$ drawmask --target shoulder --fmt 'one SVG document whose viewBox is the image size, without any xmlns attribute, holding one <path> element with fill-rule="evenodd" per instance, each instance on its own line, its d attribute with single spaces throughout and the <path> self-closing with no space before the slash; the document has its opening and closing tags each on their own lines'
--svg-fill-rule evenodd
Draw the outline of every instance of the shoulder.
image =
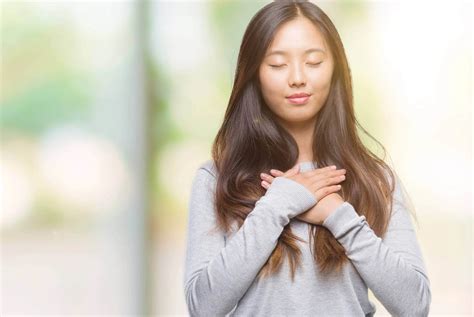
<svg viewBox="0 0 474 317">
<path fill-rule="evenodd" d="M 210 195 L 215 192 L 215 188 L 217 181 L 214 164 L 212 160 L 207 160 L 199 163 L 197 168 L 194 171 L 194 177 L 192 181 L 191 190 L 193 197 L 199 197 L 203 194 L 205 198 L 193 198 L 196 199 L 209 199 Z"/>
<path fill-rule="evenodd" d="M 400 177 L 394 168 L 391 167 L 387 165 L 384 169 L 385 176 L 390 186 L 390 188 L 393 188 L 393 192 L 392 197 L 394 203 L 397 204 L 405 204 L 407 199 L 407 193 L 405 188 Z"/>
<path fill-rule="evenodd" d="M 391 222 L 403 223 L 403 226 L 410 228 L 411 224 L 410 217 L 413 217 L 417 223 L 416 209 L 412 199 L 407 190 L 401 178 L 398 174 L 395 169 L 391 167 L 387 167 L 384 171 L 389 183 L 391 188 L 393 187 L 392 198 L 392 205 Z M 391 173 L 386 169 L 390 168 Z"/>
<path fill-rule="evenodd" d="M 217 171 L 215 163 L 213 159 L 209 159 L 199 164 L 198 171 L 202 171 L 207 172 L 207 173 L 214 178 L 216 178 L 217 174 Z"/>
</svg>

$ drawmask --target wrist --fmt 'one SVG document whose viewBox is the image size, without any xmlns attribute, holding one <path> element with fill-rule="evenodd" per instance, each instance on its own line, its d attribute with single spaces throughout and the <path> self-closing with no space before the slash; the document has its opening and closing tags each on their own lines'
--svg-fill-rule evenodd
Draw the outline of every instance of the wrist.
<svg viewBox="0 0 474 317">
<path fill-rule="evenodd" d="M 345 201 L 341 200 L 341 201 L 332 200 L 323 203 L 324 199 L 319 202 L 323 204 L 322 208 L 323 212 L 323 223 L 325 222 L 327 218 L 335 212 Z"/>
</svg>

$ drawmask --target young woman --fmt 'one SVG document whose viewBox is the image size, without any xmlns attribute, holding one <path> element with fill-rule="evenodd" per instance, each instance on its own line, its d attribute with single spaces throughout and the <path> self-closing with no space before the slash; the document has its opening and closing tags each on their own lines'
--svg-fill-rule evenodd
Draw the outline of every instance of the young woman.
<svg viewBox="0 0 474 317">
<path fill-rule="evenodd" d="M 233 88 L 224 120 L 215 140 L 212 160 L 203 163 L 195 174 L 189 205 L 186 259 L 184 277 L 184 291 L 189 313 L 193 316 L 276 316 L 281 315 L 304 316 L 373 316 L 376 306 L 367 298 L 369 288 L 391 314 L 398 316 L 427 316 L 431 300 L 430 283 L 399 179 L 387 164 L 364 147 L 356 131 L 357 121 L 354 115 L 350 71 L 341 40 L 334 25 L 322 10 L 312 3 L 301 1 L 278 1 L 266 5 L 250 21 L 242 41 Z"/>
</svg>

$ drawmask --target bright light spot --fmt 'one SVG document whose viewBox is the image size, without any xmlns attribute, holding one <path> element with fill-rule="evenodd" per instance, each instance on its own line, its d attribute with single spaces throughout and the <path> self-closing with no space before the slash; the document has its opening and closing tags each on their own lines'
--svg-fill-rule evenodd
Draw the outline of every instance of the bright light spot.
<svg viewBox="0 0 474 317">
<path fill-rule="evenodd" d="M 31 210 L 36 194 L 35 189 L 25 167 L 17 160 L 15 160 L 9 155 L 2 153 L 0 160 L 0 200 L 1 209 L 0 224 L 2 228 L 14 225 L 27 217 Z"/>
<path fill-rule="evenodd" d="M 96 212 L 110 210 L 117 206 L 124 198 L 128 192 L 126 187 L 129 183 L 129 174 L 115 147 L 107 141 L 77 129 L 66 127 L 52 131 L 41 141 L 38 158 L 39 171 L 48 188 L 60 201 L 68 206 L 77 207 L 86 212 Z"/>
</svg>

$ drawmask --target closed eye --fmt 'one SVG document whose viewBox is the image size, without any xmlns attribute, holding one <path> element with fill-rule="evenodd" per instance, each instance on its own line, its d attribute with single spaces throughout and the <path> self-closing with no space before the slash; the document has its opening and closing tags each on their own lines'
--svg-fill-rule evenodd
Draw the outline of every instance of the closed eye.
<svg viewBox="0 0 474 317">
<path fill-rule="evenodd" d="M 306 63 L 311 66 L 316 67 L 321 64 L 323 63 L 321 62 L 317 63 Z M 283 65 L 268 65 L 271 67 L 276 68 L 280 68 L 284 66 L 286 66 L 286 64 L 281 64 Z"/>
</svg>

